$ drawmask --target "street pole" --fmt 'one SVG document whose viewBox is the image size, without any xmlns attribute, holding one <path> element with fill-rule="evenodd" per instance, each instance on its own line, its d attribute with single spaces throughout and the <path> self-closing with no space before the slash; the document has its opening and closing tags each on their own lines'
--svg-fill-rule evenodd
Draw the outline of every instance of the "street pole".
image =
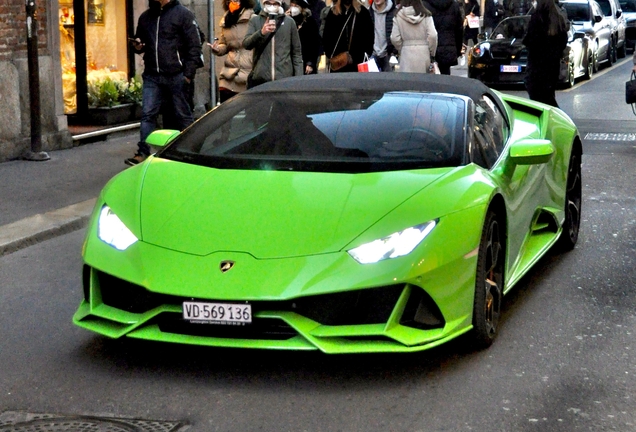
<svg viewBox="0 0 636 432">
<path fill-rule="evenodd" d="M 212 50 L 208 50 L 210 53 L 210 97 L 211 105 L 210 109 L 212 109 L 216 106 L 217 102 L 216 75 L 216 65 L 215 67 L 216 60 L 215 56 Z M 214 43 L 215 32 L 214 13 L 214 0 L 208 0 L 208 39 L 210 43 Z"/>
<path fill-rule="evenodd" d="M 24 159 L 34 161 L 45 161 L 51 159 L 47 153 L 42 151 L 41 114 L 39 76 L 38 48 L 37 31 L 37 8 L 34 0 L 26 0 L 27 49 L 30 101 L 31 129 L 31 149 L 25 154 Z"/>
</svg>

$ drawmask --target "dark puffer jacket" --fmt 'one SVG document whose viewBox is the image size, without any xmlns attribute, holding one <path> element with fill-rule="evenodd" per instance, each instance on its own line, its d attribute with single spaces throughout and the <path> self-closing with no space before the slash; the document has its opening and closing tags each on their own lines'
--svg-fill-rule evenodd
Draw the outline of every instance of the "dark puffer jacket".
<svg viewBox="0 0 636 432">
<path fill-rule="evenodd" d="M 424 5 L 432 14 L 434 22 L 438 35 L 438 44 L 435 58 L 439 64 L 452 66 L 458 64 L 457 59 L 461 53 L 463 38 L 463 24 L 464 18 L 460 6 L 456 0 L 424 0 Z"/>
<path fill-rule="evenodd" d="M 203 61 L 200 34 L 193 13 L 180 4 L 178 0 L 174 0 L 162 7 L 157 2 L 152 2 L 150 8 L 140 15 L 135 37 L 140 39 L 144 46 L 138 53 L 144 53 L 144 74 L 157 75 L 174 75 L 181 72 L 189 79 L 193 79 L 197 68 L 202 66 Z"/>
</svg>

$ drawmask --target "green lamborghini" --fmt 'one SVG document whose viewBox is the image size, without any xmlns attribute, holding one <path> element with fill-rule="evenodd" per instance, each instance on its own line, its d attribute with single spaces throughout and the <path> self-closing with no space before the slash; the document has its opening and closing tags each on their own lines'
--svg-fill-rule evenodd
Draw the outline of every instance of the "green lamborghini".
<svg viewBox="0 0 636 432">
<path fill-rule="evenodd" d="M 275 81 L 245 92 L 220 105 L 182 132 L 158 130 L 147 141 L 160 149 L 143 163 L 120 173 L 107 184 L 98 198 L 83 248 L 83 299 L 72 321 L 79 326 L 112 338 L 124 337 L 206 346 L 320 351 L 327 353 L 407 352 L 429 349 L 464 334 L 477 348 L 489 347 L 497 333 L 503 298 L 549 249 L 572 250 L 578 239 L 581 205 L 581 140 L 574 124 L 560 109 L 495 92 L 476 80 L 449 76 L 409 74 L 352 74 L 315 75 Z"/>
</svg>

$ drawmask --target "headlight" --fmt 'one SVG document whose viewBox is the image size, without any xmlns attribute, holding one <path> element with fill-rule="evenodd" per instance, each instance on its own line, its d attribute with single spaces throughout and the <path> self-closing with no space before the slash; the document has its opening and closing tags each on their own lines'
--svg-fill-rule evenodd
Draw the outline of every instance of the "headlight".
<svg viewBox="0 0 636 432">
<path fill-rule="evenodd" d="M 474 56 L 478 58 L 482 57 L 490 47 L 489 43 L 484 43 L 474 47 L 472 51 Z"/>
<path fill-rule="evenodd" d="M 119 250 L 124 250 L 139 240 L 136 237 L 112 211 L 109 206 L 104 206 L 101 210 L 98 221 L 98 237 L 103 241 Z"/>
<path fill-rule="evenodd" d="M 382 260 L 399 257 L 409 254 L 433 229 L 436 225 L 437 221 L 431 221 L 423 224 L 408 228 L 402 231 L 394 233 L 387 237 L 370 242 L 350 250 L 348 252 L 356 261 L 362 264 L 376 263 Z"/>
</svg>

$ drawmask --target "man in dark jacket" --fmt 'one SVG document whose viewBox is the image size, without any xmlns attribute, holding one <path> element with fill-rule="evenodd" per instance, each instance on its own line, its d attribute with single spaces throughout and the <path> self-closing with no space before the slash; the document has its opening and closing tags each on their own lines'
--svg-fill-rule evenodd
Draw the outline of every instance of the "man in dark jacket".
<svg viewBox="0 0 636 432">
<path fill-rule="evenodd" d="M 150 153 L 150 148 L 144 139 L 156 128 L 157 118 L 160 112 L 163 99 L 167 97 L 171 98 L 174 109 L 174 116 L 178 130 L 183 130 L 193 122 L 192 112 L 187 99 L 186 88 L 194 78 L 197 68 L 201 66 L 203 61 L 199 31 L 193 14 L 176 0 L 153 0 L 149 8 L 139 17 L 135 39 L 132 43 L 136 53 L 143 54 L 144 61 L 142 107 L 142 115 L 138 150 L 135 156 L 126 160 L 127 165 L 135 165 L 146 159 Z"/>
<path fill-rule="evenodd" d="M 459 4 L 456 0 L 424 0 L 424 5 L 432 14 L 433 19 L 438 35 L 438 44 L 435 57 L 435 60 L 438 64 L 441 74 L 450 75 L 450 70 L 451 66 L 459 64 L 457 60 L 461 53 L 463 40 L 463 29 L 464 17 Z"/>
<path fill-rule="evenodd" d="M 393 27 L 393 19 L 396 7 L 392 0 L 374 0 L 369 10 L 371 18 L 374 24 L 374 48 L 373 55 L 380 71 L 391 71 L 390 57 L 398 53 L 397 49 L 392 44 L 390 38 Z"/>
</svg>

